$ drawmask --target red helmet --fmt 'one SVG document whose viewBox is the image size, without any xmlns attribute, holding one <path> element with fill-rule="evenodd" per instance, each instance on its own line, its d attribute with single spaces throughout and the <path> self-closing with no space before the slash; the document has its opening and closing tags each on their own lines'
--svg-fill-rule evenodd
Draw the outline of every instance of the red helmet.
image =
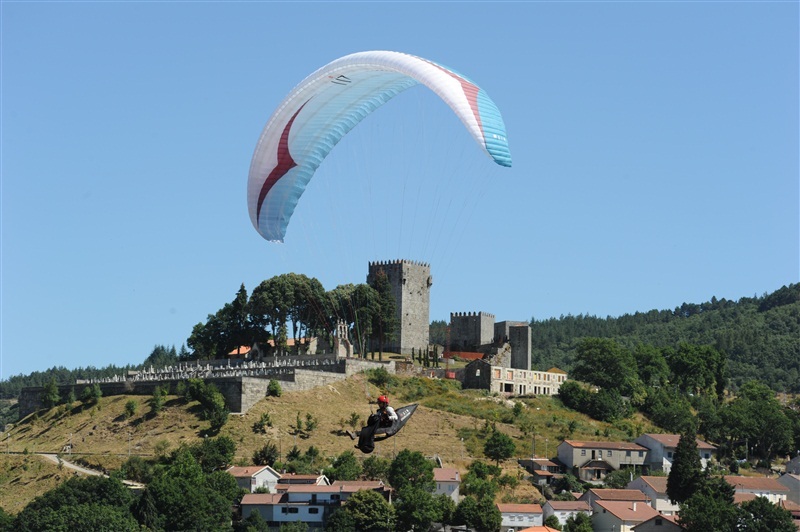
<svg viewBox="0 0 800 532">
<path fill-rule="evenodd" d="M 385 395 L 380 395 L 377 400 L 379 404 L 389 404 L 389 400 L 388 399 Z"/>
</svg>

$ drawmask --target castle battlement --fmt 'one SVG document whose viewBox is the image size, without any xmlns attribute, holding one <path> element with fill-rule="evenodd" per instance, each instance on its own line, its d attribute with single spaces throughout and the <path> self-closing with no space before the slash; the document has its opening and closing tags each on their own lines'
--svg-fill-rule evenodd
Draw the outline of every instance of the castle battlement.
<svg viewBox="0 0 800 532">
<path fill-rule="evenodd" d="M 450 312 L 451 320 L 455 317 L 485 317 L 493 319 L 495 318 L 495 315 L 490 313 L 480 311 L 478 312 Z"/>
</svg>

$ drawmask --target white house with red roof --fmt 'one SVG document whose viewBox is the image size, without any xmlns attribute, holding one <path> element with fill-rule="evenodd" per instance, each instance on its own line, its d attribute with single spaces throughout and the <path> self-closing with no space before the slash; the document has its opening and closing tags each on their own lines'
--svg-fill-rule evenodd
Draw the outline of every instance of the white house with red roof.
<svg viewBox="0 0 800 532">
<path fill-rule="evenodd" d="M 644 503 L 636 501 L 626 501 L 596 500 L 593 506 L 592 521 L 593 530 L 600 531 L 631 532 L 635 526 L 660 515 L 655 509 Z"/>
<path fill-rule="evenodd" d="M 786 500 L 790 492 L 790 488 L 781 483 L 778 479 L 763 477 L 731 476 L 724 476 L 724 478 L 735 490 L 735 498 L 738 494 L 743 501 L 750 497 L 764 497 L 774 504 L 778 504 L 781 501 Z"/>
<path fill-rule="evenodd" d="M 307 524 L 312 529 L 324 528 L 326 518 L 354 493 L 361 490 L 374 490 L 388 499 L 391 490 L 379 481 L 368 481 L 338 482 L 331 484 L 295 484 L 285 483 L 278 487 L 278 494 L 246 494 L 241 501 L 242 518 L 246 519 L 254 512 L 258 512 L 270 527 L 276 528 L 286 523 L 300 521 Z"/>
<path fill-rule="evenodd" d="M 501 514 L 501 528 L 504 532 L 511 531 L 519 531 L 526 528 L 543 525 L 544 520 L 542 507 L 538 504 L 495 504 Z"/>
<path fill-rule="evenodd" d="M 459 471 L 454 468 L 442 468 L 433 468 L 434 480 L 436 486 L 434 491 L 434 495 L 444 494 L 451 498 L 457 504 L 459 501 L 459 491 L 461 479 Z"/>
<path fill-rule="evenodd" d="M 662 471 L 669 473 L 677 446 L 680 439 L 680 434 L 654 434 L 644 434 L 638 437 L 634 442 L 649 449 L 645 462 L 649 469 Z M 702 467 L 705 469 L 711 459 L 716 457 L 717 447 L 699 439 L 697 439 L 697 447 L 701 462 Z"/>
<path fill-rule="evenodd" d="M 676 515 L 679 510 L 679 506 L 671 502 L 667 494 L 667 476 L 640 476 L 629 483 L 626 487 L 628 489 L 638 490 L 644 493 L 650 500 L 650 504 L 663 515 Z"/>
<path fill-rule="evenodd" d="M 576 518 L 579 513 L 585 513 L 590 516 L 592 512 L 590 503 L 586 501 L 561 501 L 549 500 L 542 506 L 543 514 L 543 519 L 547 520 L 551 515 L 555 515 L 561 525 L 565 525 L 569 517 Z"/>
<path fill-rule="evenodd" d="M 237 480 L 237 485 L 251 493 L 255 492 L 259 488 L 264 488 L 269 490 L 269 492 L 274 493 L 278 480 L 281 476 L 281 474 L 269 466 L 246 466 L 244 467 L 234 466 L 227 469 L 227 472 L 231 474 Z"/>
</svg>

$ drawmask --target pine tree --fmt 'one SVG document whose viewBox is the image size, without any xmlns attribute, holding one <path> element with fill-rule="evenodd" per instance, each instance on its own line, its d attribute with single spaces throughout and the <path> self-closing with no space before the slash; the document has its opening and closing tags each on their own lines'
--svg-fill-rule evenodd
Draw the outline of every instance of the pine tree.
<svg viewBox="0 0 800 532">
<path fill-rule="evenodd" d="M 675 452 L 672 465 L 667 482 L 667 494 L 673 503 L 683 503 L 695 493 L 703 479 L 702 467 L 697 445 L 695 429 L 691 427 L 682 434 Z"/>
</svg>

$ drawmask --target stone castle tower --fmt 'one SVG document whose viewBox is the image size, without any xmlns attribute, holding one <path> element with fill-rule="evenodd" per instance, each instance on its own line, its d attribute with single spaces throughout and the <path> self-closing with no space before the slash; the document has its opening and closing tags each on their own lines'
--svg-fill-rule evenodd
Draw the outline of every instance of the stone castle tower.
<svg viewBox="0 0 800 532">
<path fill-rule="evenodd" d="M 429 345 L 430 311 L 430 289 L 432 282 L 430 264 L 406 260 L 385 261 L 370 262 L 367 279 L 367 283 L 372 284 L 373 277 L 381 270 L 386 274 L 396 303 L 396 317 L 399 324 L 398 331 L 386 347 L 388 351 L 411 355 L 412 349 L 416 350 L 425 349 Z"/>
</svg>

